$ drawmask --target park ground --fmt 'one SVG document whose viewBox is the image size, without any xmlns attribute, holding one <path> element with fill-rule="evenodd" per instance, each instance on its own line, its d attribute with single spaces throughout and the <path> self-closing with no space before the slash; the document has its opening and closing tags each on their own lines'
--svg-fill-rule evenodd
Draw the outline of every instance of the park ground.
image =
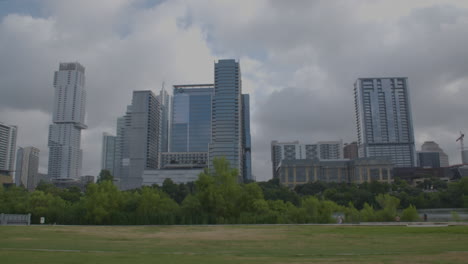
<svg viewBox="0 0 468 264">
<path fill-rule="evenodd" d="M 301 264 L 306 263 L 468 263 L 468 226 L 422 227 L 392 226 L 300 225 L 250 225 L 245 226 L 0 226 L 0 259 L 2 264 L 13 263 L 98 263 L 102 264 L 133 263 L 266 263 L 272 264 L 289 263 Z"/>
</svg>

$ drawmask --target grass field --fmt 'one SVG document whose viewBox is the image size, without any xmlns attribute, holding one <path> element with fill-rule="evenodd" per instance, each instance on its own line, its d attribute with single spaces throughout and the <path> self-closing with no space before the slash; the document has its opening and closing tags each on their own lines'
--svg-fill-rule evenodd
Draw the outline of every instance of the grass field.
<svg viewBox="0 0 468 264">
<path fill-rule="evenodd" d="M 102 226 L 0 226 L 0 263 L 45 263 L 50 264 L 61 263 L 137 263 L 298 263 L 468 263 L 468 226 L 431 227 L 381 226 L 292 226 L 139 226 L 119 227 Z"/>
</svg>

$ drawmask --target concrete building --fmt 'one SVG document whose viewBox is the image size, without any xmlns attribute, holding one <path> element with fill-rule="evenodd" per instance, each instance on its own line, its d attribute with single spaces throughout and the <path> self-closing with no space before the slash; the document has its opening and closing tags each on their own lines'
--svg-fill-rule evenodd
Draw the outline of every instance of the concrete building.
<svg viewBox="0 0 468 264">
<path fill-rule="evenodd" d="M 299 143 L 299 141 L 285 142 L 271 141 L 271 153 L 272 169 L 273 177 L 277 177 L 276 173 L 279 165 L 283 160 L 315 159 L 322 160 L 332 160 L 343 159 L 343 152 L 342 141 L 323 141 L 315 143 Z"/>
<path fill-rule="evenodd" d="M 440 168 L 440 153 L 438 152 L 419 152 L 417 153 L 418 161 L 418 167 L 423 168 Z"/>
<path fill-rule="evenodd" d="M 45 183 L 50 183 L 52 182 L 52 178 L 47 174 L 42 173 L 38 173 L 38 185 L 41 181 Z"/>
<path fill-rule="evenodd" d="M 115 177 L 114 173 L 116 165 L 116 139 L 117 137 L 105 132 L 103 134 L 102 146 L 101 163 L 101 170 L 108 170 Z"/>
<path fill-rule="evenodd" d="M 54 178 L 77 179 L 81 176 L 82 162 L 82 150 L 80 149 L 81 139 L 81 130 L 87 128 L 84 122 L 85 118 L 86 91 L 85 88 L 85 68 L 77 62 L 71 63 L 60 63 L 59 70 L 54 73 L 54 86 L 55 92 L 53 110 L 53 124 L 50 125 L 48 142 L 49 150 L 49 156 L 48 175 Z"/>
<path fill-rule="evenodd" d="M 22 186 L 29 190 L 29 191 L 33 191 L 36 187 L 39 182 L 38 167 L 39 169 L 39 149 L 32 147 L 26 147 L 24 148 L 19 148 L 17 152 L 16 172 L 15 179 L 15 184 L 18 186 Z"/>
<path fill-rule="evenodd" d="M 343 153 L 345 159 L 357 159 L 358 157 L 358 147 L 357 142 L 353 142 L 348 144 L 346 143 L 344 144 Z"/>
<path fill-rule="evenodd" d="M 1 123 L 0 122 L 0 174 L 9 176 L 14 177 L 16 148 L 17 134 L 17 127 Z"/>
<path fill-rule="evenodd" d="M 142 186 L 142 175 L 144 170 L 149 169 L 157 169 L 159 165 L 160 135 L 161 115 L 160 100 L 156 97 L 152 91 L 133 91 L 132 103 L 127 109 L 126 115 L 120 120 L 118 130 L 118 141 L 120 145 L 118 152 L 121 159 L 119 176 L 120 188 L 124 190 L 138 188 Z"/>
<path fill-rule="evenodd" d="M 191 84 L 189 85 L 174 85 L 173 93 L 172 114 L 170 152 L 204 152 L 208 153 L 208 146 L 211 140 L 211 132 L 212 98 L 214 91 L 214 84 Z"/>
<path fill-rule="evenodd" d="M 213 170 L 213 160 L 217 157 L 225 157 L 229 162 L 231 167 L 238 170 L 239 174 L 238 178 L 239 182 L 243 181 L 244 164 L 242 131 L 243 121 L 241 72 L 239 63 L 231 59 L 221 60 L 215 63 L 215 79 L 214 94 L 212 102 L 212 127 L 211 142 L 209 146 L 209 167 Z"/>
<path fill-rule="evenodd" d="M 393 165 L 389 159 L 381 158 L 365 158 L 354 160 L 345 159 L 331 160 L 307 159 L 302 159 L 282 160 L 277 169 L 277 173 L 280 183 L 291 188 L 295 187 L 296 185 L 319 181 L 326 182 L 360 183 L 373 181 L 386 182 L 391 182 Z"/>
<path fill-rule="evenodd" d="M 1 172 L 0 175 L 0 186 L 7 187 L 12 186 L 14 184 L 13 177 L 9 175 L 3 175 Z"/>
<path fill-rule="evenodd" d="M 420 153 L 421 152 L 435 152 L 439 153 L 439 159 L 440 167 L 449 167 L 449 158 L 447 154 L 443 151 L 436 142 L 432 141 L 427 141 L 422 144 Z"/>
<path fill-rule="evenodd" d="M 412 117 L 410 99 L 407 78 L 359 78 L 354 85 L 355 107 L 357 126 L 359 153 L 359 157 L 390 157 L 396 167 L 412 167 L 416 166 L 416 158 Z"/>
<path fill-rule="evenodd" d="M 462 164 L 468 164 L 468 150 L 462 150 L 461 153 L 462 160 Z"/>
</svg>

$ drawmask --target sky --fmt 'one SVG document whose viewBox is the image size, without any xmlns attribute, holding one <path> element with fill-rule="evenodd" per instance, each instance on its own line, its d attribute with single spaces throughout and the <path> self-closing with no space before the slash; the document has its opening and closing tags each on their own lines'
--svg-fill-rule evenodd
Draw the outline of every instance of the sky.
<svg viewBox="0 0 468 264">
<path fill-rule="evenodd" d="M 0 0 L 0 122 L 18 126 L 18 147 L 34 146 L 40 149 L 40 172 L 47 173 L 48 152 L 47 141 L 53 102 L 53 74 L 60 62 L 78 61 L 86 67 L 87 111 L 86 122 L 89 128 L 82 131 L 83 175 L 97 175 L 100 170 L 102 132 L 115 133 L 116 118 L 124 114 L 134 90 L 151 90 L 158 94 L 164 81 L 167 88 L 175 84 L 213 83 L 215 60 L 231 58 L 238 60 L 241 66 L 243 92 L 251 95 L 252 173 L 259 182 L 272 178 L 270 146 L 272 140 L 314 142 L 332 140 L 355 141 L 357 137 L 354 109 L 353 85 L 358 77 L 408 77 L 416 144 L 418 150 L 424 141 L 436 141 L 449 156 L 451 165 L 460 163 L 459 145 L 455 142 L 461 130 L 468 133 L 468 1 L 464 0 L 299 0 L 295 1 L 267 0 L 198 1 L 90 0 Z"/>
</svg>

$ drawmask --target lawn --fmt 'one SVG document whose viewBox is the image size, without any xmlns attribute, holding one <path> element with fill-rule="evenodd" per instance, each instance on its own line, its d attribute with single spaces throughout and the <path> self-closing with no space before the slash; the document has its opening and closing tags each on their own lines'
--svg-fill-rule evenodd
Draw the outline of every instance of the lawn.
<svg viewBox="0 0 468 264">
<path fill-rule="evenodd" d="M 45 263 L 49 264 L 76 263 L 197 263 L 328 263 L 468 263 L 468 226 L 431 227 L 381 226 L 304 226 L 300 225 L 262 226 L 244 226 L 101 226 L 0 226 L 0 259 L 2 264 L 11 263 Z"/>
</svg>

